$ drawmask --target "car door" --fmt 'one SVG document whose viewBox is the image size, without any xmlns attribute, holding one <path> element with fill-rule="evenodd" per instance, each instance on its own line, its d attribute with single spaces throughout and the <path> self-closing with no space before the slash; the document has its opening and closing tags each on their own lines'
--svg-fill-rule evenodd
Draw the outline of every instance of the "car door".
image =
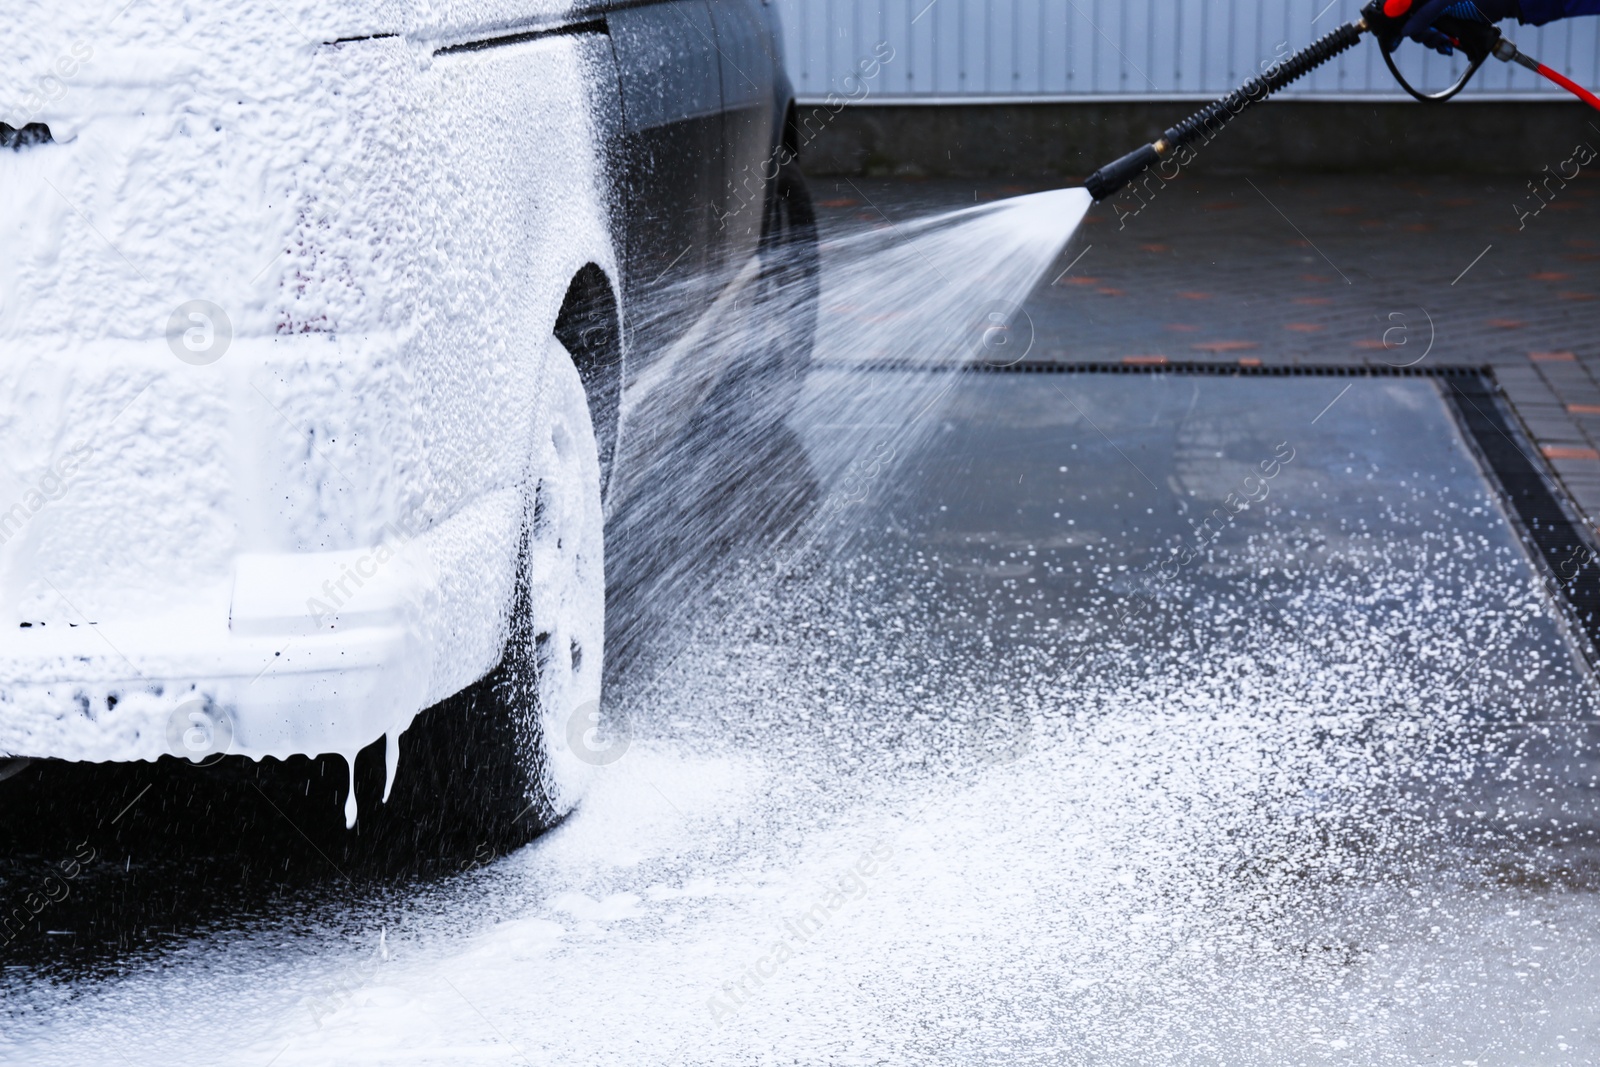
<svg viewBox="0 0 1600 1067">
<path fill-rule="evenodd" d="M 716 254 L 724 266 L 736 269 L 755 251 L 761 235 L 767 180 L 773 164 L 775 83 L 779 67 L 771 21 L 772 9 L 766 0 L 716 0 L 711 5 L 723 98 L 723 138 L 725 151 L 723 201 L 718 217 Z"/>
<path fill-rule="evenodd" d="M 626 304 L 630 320 L 632 373 L 642 371 L 707 306 L 716 288 L 718 218 L 726 182 L 720 60 L 716 49 L 716 32 L 708 0 L 669 0 L 612 11 L 607 20 L 618 69 L 623 117 L 620 163 Z"/>
</svg>

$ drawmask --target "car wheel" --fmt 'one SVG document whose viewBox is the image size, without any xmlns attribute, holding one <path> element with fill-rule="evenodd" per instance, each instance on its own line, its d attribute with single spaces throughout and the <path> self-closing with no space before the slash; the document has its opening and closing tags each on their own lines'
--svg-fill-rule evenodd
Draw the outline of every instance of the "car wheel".
<svg viewBox="0 0 1600 1067">
<path fill-rule="evenodd" d="M 540 398 L 542 417 L 535 432 L 527 482 L 529 489 L 517 581 L 505 654 L 490 681 L 514 734 L 522 791 L 516 799 L 548 826 L 574 807 L 604 754 L 586 741 L 597 719 L 601 692 L 605 615 L 604 520 L 601 465 L 588 400 L 579 372 L 568 350 L 554 337 L 548 340 Z"/>
<path fill-rule="evenodd" d="M 600 460 L 588 402 L 575 362 L 560 341 L 551 337 L 543 356 L 537 393 L 539 408 L 528 457 L 525 504 L 513 599 L 507 610 L 507 633 L 501 662 L 486 678 L 421 714 L 399 738 L 399 760 L 390 796 L 382 800 L 381 744 L 370 747 L 357 762 L 358 822 L 341 849 L 353 865 L 397 871 L 503 854 L 558 823 L 576 805 L 596 767 L 612 759 L 619 748 L 596 741 L 604 645 L 605 584 Z"/>
</svg>

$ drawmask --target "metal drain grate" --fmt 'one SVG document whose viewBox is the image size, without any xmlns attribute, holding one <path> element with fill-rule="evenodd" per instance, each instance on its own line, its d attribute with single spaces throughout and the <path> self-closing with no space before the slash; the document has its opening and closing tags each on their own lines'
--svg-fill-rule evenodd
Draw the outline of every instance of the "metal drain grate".
<svg viewBox="0 0 1600 1067">
<path fill-rule="evenodd" d="M 1600 670 L 1600 559 L 1590 530 L 1562 501 L 1564 495 L 1545 472 L 1532 443 L 1514 426 L 1489 375 L 1450 378 L 1444 384 L 1444 393 L 1464 433 L 1476 449 L 1482 467 L 1491 475 L 1520 525 L 1522 537 L 1540 563 L 1548 585 L 1566 602 L 1569 625 L 1586 639 L 1578 642 L 1590 664 Z"/>
<path fill-rule="evenodd" d="M 977 361 L 957 361 L 925 362 L 907 359 L 853 361 L 828 359 L 812 361 L 811 369 L 877 372 L 888 371 L 956 372 L 988 374 L 1082 374 L 1137 375 L 1181 374 L 1232 377 L 1319 377 L 1444 378 L 1493 376 L 1490 368 L 1473 365 L 1437 366 L 1430 368 L 1359 364 L 1261 365 L 1199 361 L 1193 362 L 1132 363 L 1094 362 L 1073 363 L 1048 360 L 1023 360 L 1008 364 L 996 364 Z"/>
</svg>

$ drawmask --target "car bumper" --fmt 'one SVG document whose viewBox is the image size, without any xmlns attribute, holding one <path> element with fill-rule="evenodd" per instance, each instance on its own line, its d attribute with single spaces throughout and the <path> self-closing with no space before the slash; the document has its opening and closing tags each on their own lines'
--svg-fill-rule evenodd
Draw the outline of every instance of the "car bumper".
<svg viewBox="0 0 1600 1067">
<path fill-rule="evenodd" d="M 198 759 L 229 753 L 282 758 L 297 753 L 354 752 L 408 720 L 425 702 L 431 671 L 429 651 L 414 618 L 427 599 L 427 582 L 416 565 L 400 563 L 405 550 L 397 549 L 384 572 L 371 551 L 242 556 L 231 584 L 180 608 L 134 620 L 35 625 L 8 632 L 0 653 L 0 754 L 94 761 L 154 760 L 169 755 Z M 348 577 L 370 571 L 359 590 Z M 340 583 L 353 597 L 338 596 Z"/>
</svg>

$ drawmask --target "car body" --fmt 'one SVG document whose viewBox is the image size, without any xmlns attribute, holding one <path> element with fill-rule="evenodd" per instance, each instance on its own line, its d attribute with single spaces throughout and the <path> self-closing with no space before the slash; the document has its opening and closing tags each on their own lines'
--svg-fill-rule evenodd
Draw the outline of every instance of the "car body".
<svg viewBox="0 0 1600 1067">
<path fill-rule="evenodd" d="M 629 453 L 665 437 L 726 368 L 698 365 L 686 336 L 728 290 L 750 274 L 771 208 L 766 192 L 750 196 L 750 174 L 767 174 L 794 120 L 775 11 L 762 0 L 673 0 L 643 4 L 491 0 L 465 4 L 257 2 L 205 6 L 24 1 L 7 30 L 11 56 L 0 75 L 0 210 L 0 428 L 9 476 L 0 491 L 0 755 L 78 761 L 149 761 L 180 753 L 195 724 L 227 728 L 200 748 L 255 759 L 356 752 L 402 733 L 417 715 L 485 678 L 505 656 L 529 500 L 528 442 L 541 431 L 541 346 L 554 335 L 581 375 L 610 508 L 628 492 Z"/>
</svg>

